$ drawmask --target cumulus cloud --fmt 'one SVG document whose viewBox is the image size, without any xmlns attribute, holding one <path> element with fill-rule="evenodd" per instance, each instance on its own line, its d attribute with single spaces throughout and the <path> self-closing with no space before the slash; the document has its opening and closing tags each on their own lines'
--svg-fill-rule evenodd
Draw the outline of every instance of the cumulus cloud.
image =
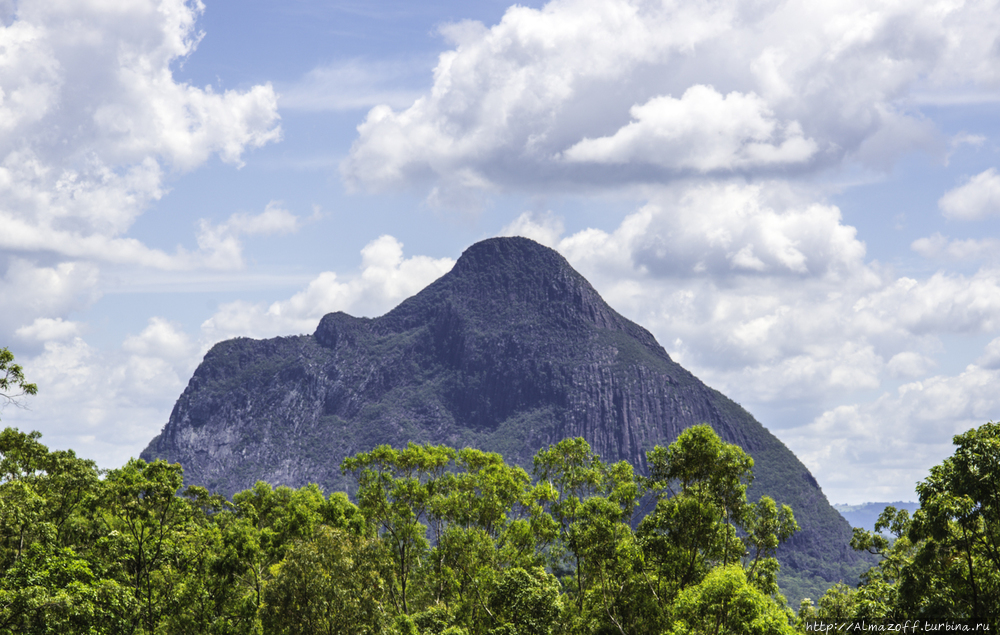
<svg viewBox="0 0 1000 635">
<path fill-rule="evenodd" d="M 222 305 L 217 312 L 202 325 L 202 334 L 204 341 L 213 343 L 232 336 L 267 337 L 292 333 L 311 333 L 324 314 L 340 310 L 359 315 L 377 315 L 383 313 L 445 273 L 455 264 L 450 258 L 435 259 L 425 256 L 404 257 L 402 243 L 392 236 L 384 235 L 367 244 L 361 251 L 361 270 L 355 275 L 342 276 L 334 272 L 323 272 L 311 281 L 306 288 L 287 299 L 265 304 L 237 301 Z"/>
<path fill-rule="evenodd" d="M 162 428 L 174 403 L 183 390 L 205 351 L 205 346 L 183 331 L 179 324 L 154 315 L 141 332 L 126 335 L 120 346 L 103 349 L 91 345 L 84 338 L 79 324 L 58 319 L 40 319 L 17 332 L 20 336 L 44 341 L 37 355 L 18 356 L 27 376 L 39 386 L 39 395 L 26 401 L 24 409 L 9 409 L 3 413 L 3 424 L 43 432 L 43 442 L 53 448 L 73 448 L 79 455 L 96 460 L 101 467 L 117 467 L 138 454 Z"/>
<path fill-rule="evenodd" d="M 139 356 L 186 360 L 195 351 L 195 346 L 188 336 L 177 325 L 159 317 L 151 317 L 147 326 L 140 334 L 127 336 L 122 345 L 122 349 L 126 352 Z"/>
<path fill-rule="evenodd" d="M 903 351 L 893 356 L 889 361 L 886 368 L 888 372 L 892 377 L 914 378 L 925 376 L 935 365 L 934 360 L 915 351 Z"/>
<path fill-rule="evenodd" d="M 922 256 L 931 259 L 959 262 L 960 261 L 995 260 L 1000 254 L 1000 240 L 992 238 L 974 239 L 956 239 L 952 240 L 936 231 L 933 235 L 915 240 L 910 248 Z"/>
<path fill-rule="evenodd" d="M 995 386 L 1000 377 L 1000 371 L 971 365 L 955 376 L 936 376 L 903 385 L 894 392 L 886 392 L 873 402 L 839 406 L 825 412 L 808 425 L 783 433 L 783 438 L 824 485 L 824 491 L 831 500 L 854 502 L 878 500 L 915 500 L 914 485 L 927 476 L 929 469 L 953 452 L 952 437 L 996 417 L 1000 404 Z"/>
<path fill-rule="evenodd" d="M 650 163 L 667 168 L 700 172 L 728 171 L 765 166 L 798 163 L 809 160 L 818 150 L 815 141 L 803 138 L 801 126 L 795 121 L 779 125 L 765 101 L 753 93 L 745 95 L 734 91 L 725 97 L 709 86 L 695 85 L 685 91 L 680 100 L 669 96 L 656 97 L 642 105 L 633 106 L 630 112 L 634 120 L 610 136 L 593 139 L 586 138 L 566 150 L 562 155 L 567 161 L 622 164 L 629 163 Z"/>
<path fill-rule="evenodd" d="M 128 336 L 120 349 L 100 350 L 90 345 L 80 336 L 64 337 L 65 333 L 47 341 L 39 354 L 21 359 L 27 376 L 39 386 L 39 395 L 25 402 L 26 409 L 9 409 L 3 413 L 3 423 L 25 430 L 43 430 L 43 443 L 53 448 L 73 448 L 79 455 L 96 460 L 101 467 L 117 467 L 140 452 L 147 442 L 160 431 L 174 402 L 183 389 L 197 361 L 197 347 L 175 325 L 155 316 L 140 334 Z M 58 324 L 39 322 L 33 330 L 37 334 Z"/>
<path fill-rule="evenodd" d="M 550 211 L 543 214 L 531 212 L 524 212 L 513 221 L 500 230 L 499 236 L 519 236 L 528 238 L 546 246 L 555 247 L 564 231 L 564 222 Z"/>
<path fill-rule="evenodd" d="M 971 178 L 968 182 L 945 193 L 938 202 L 938 206 L 946 217 L 961 220 L 977 220 L 990 216 L 1000 214 L 1000 177 L 995 168 L 990 168 Z"/>
<path fill-rule="evenodd" d="M 64 256 L 169 268 L 173 257 L 123 236 L 141 212 L 165 193 L 165 179 L 172 174 L 193 169 L 213 155 L 238 166 L 244 151 L 280 138 L 275 91 L 267 84 L 242 91 L 215 92 L 211 87 L 199 88 L 174 80 L 170 65 L 193 53 L 201 34 L 194 29 L 202 4 L 183 0 L 136 0 L 114 3 L 86 0 L 71 3 L 39 0 L 20 4 L 14 19 L 0 28 L 0 87 L 0 225 L 0 248 L 21 251 L 44 251 Z"/>
<path fill-rule="evenodd" d="M 709 3 L 663 3 L 644 0 L 554 0 L 538 10 L 515 5 L 492 27 L 466 22 L 443 29 L 455 47 L 439 56 L 432 89 L 403 109 L 385 103 L 371 109 L 341 170 L 348 186 L 374 190 L 421 184 L 459 206 L 469 199 L 460 190 L 618 186 L 636 182 L 661 182 L 686 175 L 730 171 L 753 174 L 804 173 L 850 162 L 885 170 L 902 154 L 921 149 L 946 157 L 948 141 L 914 106 L 914 97 L 971 85 L 989 88 L 999 83 L 994 38 L 1000 19 L 988 1 L 936 5 L 918 2 L 759 3 L 737 0 Z"/>
<path fill-rule="evenodd" d="M 983 355 L 976 360 L 975 364 L 980 367 L 992 370 L 1000 370 L 1000 337 L 992 340 L 985 349 Z"/>
<path fill-rule="evenodd" d="M 216 269 L 240 269 L 243 265 L 241 235 L 267 235 L 297 232 L 304 220 L 293 214 L 276 201 L 271 201 L 262 213 L 254 215 L 241 212 L 231 215 L 228 220 L 218 225 L 214 225 L 206 219 L 200 219 L 197 236 L 198 252 L 191 254 L 181 251 L 173 263 L 179 267 L 201 266 Z"/>
<path fill-rule="evenodd" d="M 13 257 L 6 262 L 6 269 L 0 279 L 0 306 L 4 307 L 0 314 L 0 335 L 7 337 L 16 333 L 19 337 L 34 341 L 47 340 L 49 335 L 66 328 L 66 322 L 60 327 L 55 323 L 45 320 L 57 320 L 71 311 L 87 308 L 99 295 L 97 287 L 100 278 L 98 267 L 86 262 L 64 262 L 51 266 L 39 266 L 27 260 Z"/>
<path fill-rule="evenodd" d="M 871 329 L 882 329 L 894 324 L 916 334 L 935 333 L 981 333 L 994 331 L 1000 328 L 1000 270 L 984 268 L 969 276 L 938 272 L 922 282 L 910 277 L 900 277 L 876 291 L 865 295 L 854 304 L 853 312 L 865 317 Z"/>
<path fill-rule="evenodd" d="M 613 234 L 590 230 L 565 238 L 559 246 L 571 259 L 600 258 L 621 263 L 620 256 L 627 254 L 654 277 L 694 276 L 769 275 L 842 279 L 863 267 L 865 245 L 856 238 L 856 229 L 841 223 L 841 211 L 833 206 L 817 204 L 800 199 L 790 203 L 780 199 L 795 194 L 779 183 L 749 185 L 739 182 L 717 182 L 680 186 L 660 191 L 642 208 L 628 217 Z"/>
<path fill-rule="evenodd" d="M 18 328 L 14 333 L 21 338 L 43 342 L 53 340 L 64 340 L 80 336 L 80 323 L 59 318 L 36 318 L 31 324 Z"/>
<path fill-rule="evenodd" d="M 69 316 L 88 309 L 102 294 L 103 270 L 110 264 L 165 270 L 240 267 L 239 236 L 295 230 L 299 220 L 275 203 L 258 215 L 236 214 L 220 227 L 202 228 L 199 249 L 167 253 L 126 235 L 139 215 L 167 192 L 171 179 L 216 157 L 239 168 L 246 151 L 280 139 L 275 92 L 269 84 L 222 92 L 177 81 L 171 69 L 193 53 L 202 36 L 195 23 L 204 8 L 199 0 L 126 0 L 121 2 L 34 0 L 10 5 L 0 21 L 0 247 L 0 337 L 19 348 L 19 356 L 46 397 L 18 416 L 28 417 L 25 428 L 50 421 L 80 443 L 65 443 L 85 453 L 95 447 L 96 457 L 123 440 L 149 436 L 148 417 L 162 426 L 162 411 L 175 397 L 197 349 L 185 344 L 174 328 L 156 320 L 141 334 L 129 338 L 121 350 L 100 351 L 85 343 L 86 324 Z"/>
</svg>

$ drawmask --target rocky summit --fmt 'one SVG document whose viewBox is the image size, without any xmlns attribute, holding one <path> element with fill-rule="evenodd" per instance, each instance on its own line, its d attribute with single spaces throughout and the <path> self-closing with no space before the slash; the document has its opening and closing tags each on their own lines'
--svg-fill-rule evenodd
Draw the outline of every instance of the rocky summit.
<svg viewBox="0 0 1000 635">
<path fill-rule="evenodd" d="M 783 586 L 791 597 L 813 594 L 838 581 L 853 582 L 869 564 L 848 546 L 852 529 L 828 502 L 812 475 L 787 447 L 736 403 L 710 388 L 672 360 L 648 331 L 617 313 L 559 253 L 524 238 L 494 238 L 468 247 L 450 272 L 379 318 L 356 318 L 341 312 L 325 315 L 312 335 L 256 340 L 240 338 L 217 344 L 209 351 L 176 404 L 165 428 L 140 455 L 147 460 L 162 458 L 183 464 L 186 481 L 230 496 L 262 479 L 275 485 L 300 486 L 313 481 L 328 490 L 350 490 L 351 482 L 339 470 L 342 459 L 380 444 L 431 443 L 496 451 L 530 471 L 532 458 L 539 449 L 567 437 L 584 437 L 606 462 L 624 459 L 644 471 L 647 450 L 672 442 L 685 427 L 708 422 L 724 440 L 742 447 L 756 460 L 751 499 L 765 494 L 792 507 L 802 529 L 780 552 Z"/>
</svg>

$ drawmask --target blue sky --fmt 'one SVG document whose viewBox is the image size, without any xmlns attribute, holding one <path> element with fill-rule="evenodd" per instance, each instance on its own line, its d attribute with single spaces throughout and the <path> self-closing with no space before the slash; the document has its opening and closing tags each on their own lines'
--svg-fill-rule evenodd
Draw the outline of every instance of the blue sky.
<svg viewBox="0 0 1000 635">
<path fill-rule="evenodd" d="M 515 5 L 499 2 L 384 2 L 119 0 L 5 0 L 0 6 L 0 342 L 14 351 L 40 395 L 2 412 L 3 424 L 39 430 L 50 447 L 70 447 L 110 468 L 137 454 L 159 430 L 204 352 L 221 339 L 309 333 L 326 311 L 378 316 L 447 271 L 466 246 L 489 236 L 523 234 L 560 250 L 620 312 L 650 329 L 675 359 L 746 407 L 805 461 L 833 502 L 913 499 L 913 485 L 950 452 L 950 437 L 1000 413 L 1000 116 L 1000 11 L 994 2 L 561 0 Z"/>
</svg>

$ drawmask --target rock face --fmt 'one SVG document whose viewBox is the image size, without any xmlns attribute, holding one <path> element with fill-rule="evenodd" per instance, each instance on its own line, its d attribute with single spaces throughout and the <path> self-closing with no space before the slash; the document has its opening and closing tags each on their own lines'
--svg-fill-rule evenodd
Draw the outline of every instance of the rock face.
<svg viewBox="0 0 1000 635">
<path fill-rule="evenodd" d="M 746 411 L 675 363 L 648 331 L 617 314 L 558 253 L 525 238 L 497 238 L 474 244 L 459 259 L 453 270 L 382 317 L 368 320 L 337 312 L 325 316 L 313 335 L 264 340 L 234 339 L 212 347 L 176 404 L 166 426 L 141 455 L 145 459 L 163 458 L 184 465 L 186 481 L 228 495 L 250 487 L 258 480 L 297 487 L 314 481 L 328 490 L 351 488 L 338 469 L 342 459 L 380 444 L 437 443 L 496 451 L 529 470 L 536 450 L 567 437 L 583 436 L 607 462 L 625 459 L 644 471 L 648 449 L 672 442 L 685 427 L 708 422 L 726 442 L 739 444 L 756 460 L 752 498 L 765 494 L 792 506 L 802 529 L 781 554 L 786 580 L 799 579 L 808 591 L 822 582 L 853 581 L 866 563 L 849 549 L 850 526 L 829 504 L 805 465 Z"/>
</svg>

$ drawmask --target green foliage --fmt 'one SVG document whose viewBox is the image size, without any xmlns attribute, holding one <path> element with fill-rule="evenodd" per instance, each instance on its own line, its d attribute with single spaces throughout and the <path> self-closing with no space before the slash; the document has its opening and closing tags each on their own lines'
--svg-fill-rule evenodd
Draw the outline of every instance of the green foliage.
<svg viewBox="0 0 1000 635">
<path fill-rule="evenodd" d="M 321 524 L 310 541 L 300 540 L 291 545 L 284 559 L 272 568 L 273 578 L 266 588 L 261 616 L 265 632 L 277 635 L 349 635 L 378 632 L 385 627 L 388 617 L 383 606 L 386 585 L 382 573 L 382 554 L 373 540 Z"/>
<path fill-rule="evenodd" d="M 658 596 L 665 599 L 675 598 L 683 589 L 699 584 L 711 570 L 739 562 L 745 567 L 747 579 L 765 595 L 779 597 L 776 577 L 779 566 L 773 555 L 779 545 L 799 529 L 791 510 L 787 505 L 780 508 L 767 496 L 754 505 L 747 502 L 746 491 L 753 478 L 753 461 L 740 447 L 722 442 L 708 426 L 695 426 L 685 431 L 668 449 L 658 448 L 649 453 L 650 476 L 643 481 L 656 500 L 656 508 L 641 522 L 638 533 L 657 572 Z"/>
<path fill-rule="evenodd" d="M 489 603 L 491 618 L 499 625 L 489 630 L 490 634 L 515 633 L 519 635 L 547 635 L 553 632 L 561 613 L 561 605 L 558 581 L 539 567 L 528 569 L 515 567 L 506 570 L 500 575 L 490 594 Z"/>
<path fill-rule="evenodd" d="M 389 596 L 397 612 L 410 613 L 411 578 L 429 544 L 426 538 L 426 527 L 421 521 L 425 520 L 432 498 L 437 494 L 438 484 L 455 455 L 455 450 L 442 446 L 421 446 L 411 443 L 405 450 L 398 450 L 384 445 L 345 460 L 342 465 L 342 471 L 356 474 L 359 482 L 358 497 L 359 507 L 367 519 L 373 523 L 392 557 L 393 565 Z"/>
<path fill-rule="evenodd" d="M 227 501 L 199 487 L 184 488 L 180 465 L 134 460 L 101 476 L 92 462 L 41 446 L 38 434 L 6 429 L 0 436 L 0 633 L 218 634 L 550 635 L 554 634 L 700 632 L 710 623 L 720 625 L 716 632 L 778 632 L 789 623 L 774 582 L 773 550 L 795 529 L 791 513 L 767 499 L 749 505 L 744 496 L 752 462 L 742 451 L 723 443 L 706 427 L 686 431 L 674 446 L 649 453 L 655 479 L 636 478 L 629 463 L 605 464 L 582 439 L 565 440 L 540 452 L 535 461 L 538 482 L 494 453 L 413 443 L 402 449 L 382 446 L 343 461 L 342 470 L 357 477 L 357 506 L 341 492 L 327 496 L 315 485 L 294 489 L 260 483 Z M 654 498 L 658 510 L 633 531 L 634 515 L 643 497 Z M 665 554 L 694 558 L 696 575 L 688 576 L 664 560 Z"/>
<path fill-rule="evenodd" d="M 50 451 L 38 441 L 39 433 L 22 433 L 10 427 L 0 432 L 0 633 L 128 633 L 135 600 L 122 580 L 113 574 L 118 564 L 101 556 L 109 542 L 88 510 L 101 485 L 94 462 L 77 458 L 72 451 Z"/>
<path fill-rule="evenodd" d="M 712 570 L 698 584 L 683 590 L 672 607 L 673 624 L 668 632 L 672 634 L 721 633 L 735 633 L 751 635 L 780 634 L 793 633 L 787 613 L 768 596 L 748 581 L 744 569 L 736 565 L 725 565 Z"/>
<path fill-rule="evenodd" d="M 800 609 L 800 619 L 812 616 L 875 620 L 925 619 L 995 623 L 1000 622 L 1000 424 L 992 422 L 954 437 L 955 453 L 931 470 L 929 476 L 916 486 L 921 506 L 911 517 L 907 511 L 887 507 L 877 521 L 874 532 L 856 529 L 852 547 L 878 555 L 881 563 L 863 575 L 863 582 L 857 590 L 841 587 L 832 588 L 815 607 L 808 603 Z"/>
</svg>

